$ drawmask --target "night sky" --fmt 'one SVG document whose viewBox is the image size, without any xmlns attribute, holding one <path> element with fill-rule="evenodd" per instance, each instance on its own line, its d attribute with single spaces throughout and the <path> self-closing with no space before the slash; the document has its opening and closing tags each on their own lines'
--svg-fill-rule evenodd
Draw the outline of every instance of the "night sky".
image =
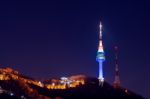
<svg viewBox="0 0 150 99">
<path fill-rule="evenodd" d="M 96 55 L 98 44 L 99 22 L 102 21 L 104 29 L 103 30 L 103 42 L 106 56 L 106 60 L 104 64 L 104 75 L 106 81 L 112 84 L 114 77 L 114 53 L 113 46 L 117 45 L 119 49 L 119 65 L 121 81 L 122 86 L 142 95 L 149 98 L 150 90 L 150 71 L 149 73 L 150 67 L 150 38 L 150 1 L 138 0 L 108 0 L 67 0 L 57 0 L 25 1 L 21 0 L 15 1 L 9 1 L 5 0 L 0 2 L 0 63 L 4 65 L 3 67 L 7 67 L 10 63 L 12 68 L 17 70 L 26 75 L 39 79 L 55 77 L 67 76 L 79 74 L 84 74 L 88 76 L 98 77 L 98 64 L 96 61 Z"/>
</svg>

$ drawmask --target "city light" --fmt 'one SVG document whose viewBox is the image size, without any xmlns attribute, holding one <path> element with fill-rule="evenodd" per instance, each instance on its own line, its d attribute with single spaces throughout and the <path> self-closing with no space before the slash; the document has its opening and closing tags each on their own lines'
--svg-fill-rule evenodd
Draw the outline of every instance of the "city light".
<svg viewBox="0 0 150 99">
<path fill-rule="evenodd" d="M 85 81 L 84 83 L 84 79 L 80 79 L 76 80 L 68 77 L 61 77 L 60 79 L 54 80 L 58 82 L 57 83 L 55 82 L 49 83 L 51 84 L 46 84 L 46 87 L 49 89 L 63 89 L 72 88 L 76 87 L 80 85 L 84 85 Z"/>
</svg>

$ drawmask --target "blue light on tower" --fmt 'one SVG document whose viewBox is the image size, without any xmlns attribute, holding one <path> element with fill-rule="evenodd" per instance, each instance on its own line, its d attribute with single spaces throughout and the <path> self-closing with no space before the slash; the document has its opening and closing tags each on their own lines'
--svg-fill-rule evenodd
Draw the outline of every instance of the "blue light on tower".
<svg viewBox="0 0 150 99">
<path fill-rule="evenodd" d="M 102 42 L 102 25 L 100 21 L 99 29 L 100 27 L 99 38 L 99 44 L 96 58 L 96 62 L 97 60 L 99 64 L 99 74 L 98 78 L 100 82 L 104 82 L 103 71 L 103 63 L 105 60 L 105 56 Z"/>
</svg>

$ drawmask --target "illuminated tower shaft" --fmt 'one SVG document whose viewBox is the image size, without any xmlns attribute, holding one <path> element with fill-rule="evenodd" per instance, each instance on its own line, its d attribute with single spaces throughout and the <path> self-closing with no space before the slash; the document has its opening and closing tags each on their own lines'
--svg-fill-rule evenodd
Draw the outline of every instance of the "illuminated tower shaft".
<svg viewBox="0 0 150 99">
<path fill-rule="evenodd" d="M 103 61 L 99 61 L 99 77 L 98 77 L 100 81 L 104 81 L 103 72 Z"/>
<path fill-rule="evenodd" d="M 119 74 L 118 61 L 118 48 L 119 47 L 115 46 L 115 74 L 114 87 L 116 88 L 120 87 L 120 79 Z"/>
<path fill-rule="evenodd" d="M 103 82 L 104 81 L 103 72 L 103 62 L 105 61 L 105 57 L 104 52 L 102 41 L 102 25 L 100 21 L 100 25 L 99 28 L 100 26 L 99 40 L 99 44 L 97 54 L 96 59 L 99 63 L 99 74 L 98 78 L 100 82 Z"/>
</svg>

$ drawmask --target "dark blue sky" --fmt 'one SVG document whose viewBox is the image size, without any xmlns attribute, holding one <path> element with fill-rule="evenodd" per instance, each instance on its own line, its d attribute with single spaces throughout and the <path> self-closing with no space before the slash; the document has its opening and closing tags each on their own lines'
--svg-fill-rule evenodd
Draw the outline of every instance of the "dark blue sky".
<svg viewBox="0 0 150 99">
<path fill-rule="evenodd" d="M 9 64 L 15 64 L 11 67 L 18 70 L 22 73 L 36 78 L 44 78 L 55 77 L 68 76 L 76 74 L 83 74 L 96 77 L 98 76 L 98 64 L 95 59 L 96 59 L 96 54 L 98 43 L 99 21 L 101 20 L 103 24 L 103 40 L 106 56 L 106 60 L 104 64 L 104 72 L 105 80 L 112 84 L 114 77 L 114 55 L 113 46 L 116 45 L 119 47 L 119 54 L 120 76 L 122 86 L 131 89 L 131 90 L 148 97 L 150 90 L 149 86 L 150 80 L 149 73 L 150 67 L 150 62 L 149 58 L 150 54 L 150 38 L 150 2 L 147 0 L 108 0 L 73 0 L 58 0 L 24 1 L 10 1 L 4 0 L 6 1 L 0 1 L 0 63 L 6 66 Z"/>
</svg>

